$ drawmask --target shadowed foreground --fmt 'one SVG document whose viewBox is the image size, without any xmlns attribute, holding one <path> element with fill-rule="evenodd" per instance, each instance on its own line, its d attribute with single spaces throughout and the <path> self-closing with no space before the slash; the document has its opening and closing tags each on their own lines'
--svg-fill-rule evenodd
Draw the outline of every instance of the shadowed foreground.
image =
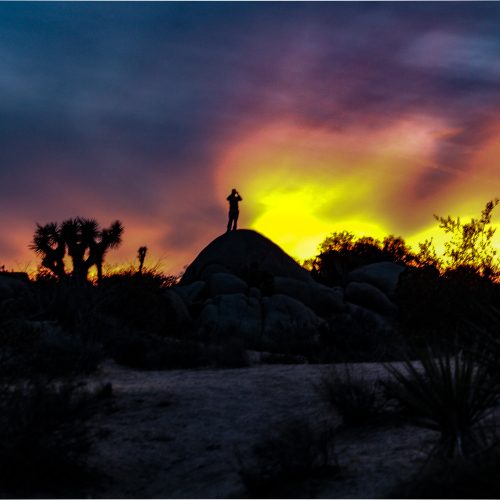
<svg viewBox="0 0 500 500">
<path fill-rule="evenodd" d="M 260 366 L 245 369 L 154 372 L 145 373 L 121 368 L 111 364 L 104 368 L 102 376 L 113 383 L 115 411 L 97 417 L 93 423 L 100 428 L 104 437 L 96 446 L 90 462 L 110 476 L 97 490 L 88 491 L 88 495 L 104 497 L 207 498 L 248 497 L 241 480 L 235 450 L 246 460 L 258 439 L 275 424 L 294 417 L 307 417 L 316 422 L 328 420 L 329 415 L 321 399 L 313 387 L 325 369 L 322 365 Z M 335 448 L 341 474 L 317 483 L 316 495 L 325 498 L 351 498 L 384 497 L 402 480 L 412 475 L 426 457 L 426 450 L 435 437 L 434 433 L 405 425 L 340 430 L 335 438 Z M 383 368 L 380 364 L 369 363 L 356 366 L 356 372 L 369 377 L 383 376 Z M 333 417 L 333 424 L 337 425 L 340 419 Z"/>
</svg>

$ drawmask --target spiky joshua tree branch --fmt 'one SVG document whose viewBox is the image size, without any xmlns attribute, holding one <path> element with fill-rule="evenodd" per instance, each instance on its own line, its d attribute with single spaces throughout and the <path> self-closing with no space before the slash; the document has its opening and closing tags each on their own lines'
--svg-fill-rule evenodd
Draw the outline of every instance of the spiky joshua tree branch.
<svg viewBox="0 0 500 500">
<path fill-rule="evenodd" d="M 42 266 L 47 268 L 60 279 L 70 277 L 79 282 L 87 282 L 89 270 L 94 264 L 97 269 L 98 283 L 102 281 L 102 268 L 105 256 L 109 249 L 117 247 L 121 242 L 121 238 L 124 228 L 120 221 L 116 221 L 108 228 L 100 229 L 96 220 L 80 217 L 63 221 L 60 225 L 56 223 L 49 223 L 43 226 L 38 223 L 30 248 L 42 257 Z M 67 254 L 71 259 L 73 268 L 71 273 L 66 272 L 64 259 Z"/>
</svg>

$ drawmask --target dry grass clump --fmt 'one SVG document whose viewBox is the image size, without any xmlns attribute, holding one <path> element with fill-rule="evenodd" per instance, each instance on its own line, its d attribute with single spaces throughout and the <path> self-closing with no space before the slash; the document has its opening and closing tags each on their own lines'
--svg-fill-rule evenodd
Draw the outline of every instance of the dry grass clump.
<svg viewBox="0 0 500 500">
<path fill-rule="evenodd" d="M 341 416 L 343 424 L 349 426 L 360 426 L 374 422 L 378 419 L 385 405 L 385 401 L 380 393 L 379 384 L 377 381 L 369 381 L 360 376 L 353 376 L 351 370 L 348 365 L 344 365 L 343 374 L 339 368 L 333 365 L 322 377 L 316 388 L 322 398 Z"/>
<path fill-rule="evenodd" d="M 251 498 L 301 498 L 314 497 L 315 480 L 327 477 L 334 477 L 340 472 L 334 450 L 334 431 L 329 428 L 321 428 L 305 420 L 295 419 L 276 426 L 272 431 L 253 447 L 253 462 L 244 464 L 240 455 L 237 456 L 240 466 L 240 475 Z"/>
</svg>

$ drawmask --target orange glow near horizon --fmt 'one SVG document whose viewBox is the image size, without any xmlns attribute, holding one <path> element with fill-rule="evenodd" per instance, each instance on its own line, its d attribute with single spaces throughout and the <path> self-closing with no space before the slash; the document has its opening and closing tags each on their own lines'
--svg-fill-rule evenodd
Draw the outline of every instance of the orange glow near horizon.
<svg viewBox="0 0 500 500">
<path fill-rule="evenodd" d="M 462 132 L 439 118 L 419 115 L 408 115 L 390 123 L 383 129 L 360 125 L 338 130 L 314 127 L 293 119 L 268 124 L 233 141 L 230 147 L 223 148 L 213 173 L 215 189 L 213 197 L 220 205 L 220 214 L 227 213 L 226 197 L 234 186 L 243 196 L 239 226 L 261 232 L 299 261 L 317 255 L 318 245 L 332 232 L 349 231 L 358 236 L 371 236 L 380 240 L 390 234 L 401 236 L 416 249 L 419 242 L 432 237 L 438 252 L 442 251 L 446 236 L 433 218 L 433 214 L 459 216 L 464 220 L 479 216 L 487 201 L 500 195 L 500 170 L 497 160 L 500 156 L 500 124 L 491 127 L 490 138 L 468 157 L 466 166 L 456 171 L 440 165 L 437 159 L 440 142 Z M 124 224 L 123 244 L 117 249 L 110 250 L 106 260 L 108 270 L 126 269 L 138 265 L 137 250 L 142 245 L 149 247 L 145 265 L 169 274 L 179 274 L 210 241 L 224 230 L 225 221 L 210 213 L 202 222 L 207 231 L 197 232 L 198 241 L 176 248 L 166 243 L 165 235 L 170 234 L 174 242 L 177 234 L 191 230 L 185 216 L 181 224 L 169 216 L 168 198 L 155 215 L 141 217 L 133 205 L 120 210 L 120 217 L 110 214 L 105 203 L 92 202 L 94 213 L 85 215 L 94 217 L 105 227 L 118 217 Z M 0 262 L 10 270 L 34 272 L 40 260 L 28 247 L 34 228 L 34 222 L 28 222 L 20 216 L 10 215 L 2 220 L 12 248 L 19 249 L 13 262 Z M 438 191 L 431 193 L 416 189 L 423 175 L 447 169 L 449 176 Z M 178 198 L 171 197 L 173 203 L 192 203 L 206 193 L 206 183 L 204 179 L 199 186 L 191 186 L 196 195 L 187 201 L 182 189 L 178 190 Z M 88 193 L 78 192 L 82 207 L 87 205 Z M 500 251 L 500 230 L 493 240 Z M 498 226 L 498 207 L 494 213 L 494 227 Z"/>
</svg>

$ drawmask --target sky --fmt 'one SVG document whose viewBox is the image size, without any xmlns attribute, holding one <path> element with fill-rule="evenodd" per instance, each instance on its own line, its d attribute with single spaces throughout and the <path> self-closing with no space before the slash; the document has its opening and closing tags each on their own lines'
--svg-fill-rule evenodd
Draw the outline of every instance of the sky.
<svg viewBox="0 0 500 500">
<path fill-rule="evenodd" d="M 413 244 L 439 234 L 433 215 L 478 216 L 488 200 L 500 195 L 500 3 L 494 2 L 219 2 L 108 2 L 0 3 L 0 264 L 15 270 L 33 269 L 38 259 L 28 247 L 37 223 L 59 222 L 74 216 L 95 217 L 103 227 L 118 219 L 124 223 L 123 245 L 107 255 L 110 266 L 135 263 L 138 246 L 148 246 L 146 264 L 170 273 L 180 273 L 210 241 L 225 231 L 227 220 L 227 197 L 234 186 L 241 194 L 239 227 L 258 230 L 299 260 L 316 254 L 317 245 L 331 232 L 344 230 L 380 238 L 388 234 L 401 235 Z"/>
</svg>

